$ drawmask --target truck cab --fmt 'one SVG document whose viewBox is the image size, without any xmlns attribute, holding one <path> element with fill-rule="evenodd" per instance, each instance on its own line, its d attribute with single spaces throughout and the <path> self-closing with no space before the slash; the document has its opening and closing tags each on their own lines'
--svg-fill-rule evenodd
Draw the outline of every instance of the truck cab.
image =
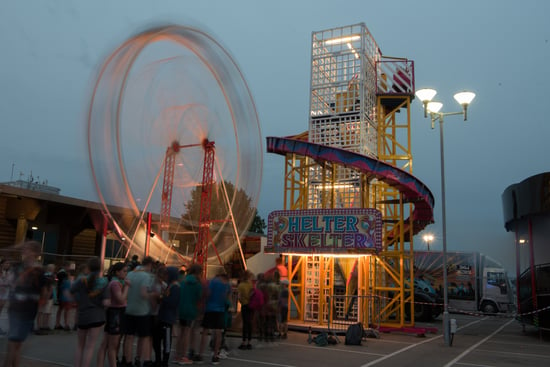
<svg viewBox="0 0 550 367">
<path fill-rule="evenodd" d="M 493 267 L 483 268 L 483 274 L 481 291 L 479 302 L 479 310 L 485 313 L 492 313 L 512 311 L 513 305 L 513 300 L 510 282 L 504 269 Z"/>
</svg>

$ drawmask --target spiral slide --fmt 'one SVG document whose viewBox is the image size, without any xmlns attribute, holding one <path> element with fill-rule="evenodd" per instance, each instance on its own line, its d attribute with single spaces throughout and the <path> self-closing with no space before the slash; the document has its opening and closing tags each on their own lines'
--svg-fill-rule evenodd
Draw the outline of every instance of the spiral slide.
<svg viewBox="0 0 550 367">
<path fill-rule="evenodd" d="M 404 220 L 406 231 L 413 222 L 413 234 L 417 234 L 429 224 L 433 223 L 433 216 L 434 198 L 427 186 L 408 172 L 373 158 L 342 149 L 313 143 L 288 137 L 267 137 L 267 152 L 281 155 L 294 154 L 310 157 L 319 163 L 326 162 L 332 162 L 361 172 L 365 174 L 373 175 L 379 180 L 398 190 L 402 193 L 404 202 L 413 203 L 414 207 L 411 217 Z"/>
</svg>

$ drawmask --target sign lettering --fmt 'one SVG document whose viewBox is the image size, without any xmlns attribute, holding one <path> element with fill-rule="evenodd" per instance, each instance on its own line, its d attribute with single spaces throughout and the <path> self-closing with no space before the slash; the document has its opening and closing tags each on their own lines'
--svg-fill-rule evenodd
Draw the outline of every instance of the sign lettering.
<svg viewBox="0 0 550 367">
<path fill-rule="evenodd" d="M 353 209 L 324 209 L 281 211 L 272 212 L 268 218 L 268 237 L 265 252 L 278 253 L 354 253 L 378 251 L 383 247 L 381 242 L 382 232 L 382 217 L 379 211 L 371 208 L 361 209 L 351 208 Z"/>
</svg>

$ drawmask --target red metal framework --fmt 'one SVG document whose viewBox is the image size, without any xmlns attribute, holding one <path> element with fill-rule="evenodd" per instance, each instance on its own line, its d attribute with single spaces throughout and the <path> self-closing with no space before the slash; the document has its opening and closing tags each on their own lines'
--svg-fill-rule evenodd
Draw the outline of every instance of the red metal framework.
<svg viewBox="0 0 550 367">
<path fill-rule="evenodd" d="M 215 150 L 215 143 L 206 139 L 201 144 L 181 145 L 175 140 L 167 149 L 165 159 L 164 174 L 162 195 L 160 226 L 161 230 L 168 230 L 170 222 L 171 206 L 176 156 L 182 148 L 192 147 L 202 145 L 204 152 L 204 157 L 203 174 L 201 188 L 198 237 L 194 253 L 193 262 L 200 264 L 203 268 L 203 275 L 206 275 L 206 264 L 208 256 L 208 245 L 210 241 L 210 228 L 212 223 L 211 216 L 211 203 L 214 180 Z M 216 250 L 216 255 L 219 256 Z"/>
<path fill-rule="evenodd" d="M 177 141 L 175 141 L 167 148 L 164 165 L 164 178 L 162 192 L 162 199 L 160 217 L 160 229 L 163 231 L 169 229 L 171 209 L 174 174 L 176 156 L 181 147 Z"/>
<path fill-rule="evenodd" d="M 207 140 L 203 141 L 204 156 L 204 160 L 202 186 L 200 206 L 199 223 L 199 227 L 197 243 L 195 249 L 193 261 L 203 266 L 203 274 L 206 275 L 206 263 L 208 256 L 208 245 L 210 241 L 211 211 L 211 203 L 213 187 L 213 178 L 215 158 L 215 143 Z"/>
</svg>

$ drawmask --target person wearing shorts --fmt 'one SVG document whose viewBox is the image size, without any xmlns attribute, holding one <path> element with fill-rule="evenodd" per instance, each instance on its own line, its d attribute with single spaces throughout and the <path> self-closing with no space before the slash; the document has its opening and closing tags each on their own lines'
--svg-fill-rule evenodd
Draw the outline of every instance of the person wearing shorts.
<svg viewBox="0 0 550 367">
<path fill-rule="evenodd" d="M 202 297 L 203 291 L 201 282 L 202 266 L 198 264 L 194 264 L 189 267 L 186 277 L 180 284 L 180 297 L 179 310 L 180 336 L 177 342 L 176 351 L 176 358 L 175 362 L 183 365 L 192 364 L 192 356 L 188 355 L 190 349 L 191 331 L 195 325 L 194 324 L 199 314 L 199 304 Z"/>
<path fill-rule="evenodd" d="M 153 363 L 151 359 L 152 349 L 151 341 L 153 322 L 151 314 L 151 299 L 159 295 L 152 293 L 152 288 L 154 279 L 151 273 L 154 261 L 152 257 L 148 256 L 143 259 L 142 264 L 132 271 L 128 273 L 126 279 L 131 285 L 128 290 L 127 299 L 127 304 L 125 312 L 123 328 L 124 340 L 124 358 L 123 363 L 131 367 L 133 352 L 133 342 L 134 336 L 138 337 L 136 356 L 139 356 L 137 363 L 142 363 L 138 360 L 143 359 L 143 366 L 152 366 Z"/>
<path fill-rule="evenodd" d="M 108 366 L 116 366 L 119 346 L 124 327 L 125 312 L 127 301 L 127 295 L 130 284 L 126 279 L 127 271 L 127 267 L 123 262 L 118 262 L 112 266 L 109 272 L 109 283 L 107 289 L 108 298 L 110 299 L 109 306 L 106 311 L 106 322 L 104 331 L 105 345 L 104 350 L 106 350 L 107 358 L 109 362 Z M 102 363 L 98 363 L 98 366 L 102 366 Z"/>
<path fill-rule="evenodd" d="M 150 315 L 144 315 L 138 316 L 134 315 L 130 315 L 126 313 L 124 319 L 124 331 L 125 335 L 135 335 L 139 337 L 137 338 L 151 337 L 152 319 Z"/>
<path fill-rule="evenodd" d="M 222 337 L 222 331 L 225 327 L 225 313 L 226 303 L 230 295 L 231 289 L 228 281 L 228 277 L 223 269 L 208 283 L 208 293 L 206 301 L 205 312 L 202 324 L 203 332 L 201 337 L 200 354 L 203 355 L 206 345 L 208 330 L 212 330 L 212 338 L 214 338 L 214 353 L 212 359 L 212 364 L 219 364 L 220 359 L 219 355 Z"/>
<path fill-rule="evenodd" d="M 22 345 L 32 331 L 34 326 L 34 320 L 37 314 L 39 304 L 45 303 L 47 299 L 47 292 L 46 279 L 44 275 L 44 269 L 36 261 L 41 251 L 41 244 L 35 241 L 28 241 L 17 246 L 21 251 L 22 262 L 12 267 L 12 279 L 14 279 L 13 289 L 10 293 L 9 299 L 8 316 L 9 326 L 7 347 L 4 364 L 5 367 L 18 367 L 20 363 Z"/>
<path fill-rule="evenodd" d="M 108 283 L 106 278 L 100 277 L 101 263 L 99 257 L 91 257 L 87 262 L 90 273 L 77 279 L 71 286 L 70 293 L 74 295 L 77 305 L 77 346 L 75 358 L 75 367 L 87 367 L 91 365 L 91 361 L 94 354 L 96 343 L 102 328 L 105 323 L 105 315 L 104 302 L 107 297 L 107 287 Z"/>
</svg>

